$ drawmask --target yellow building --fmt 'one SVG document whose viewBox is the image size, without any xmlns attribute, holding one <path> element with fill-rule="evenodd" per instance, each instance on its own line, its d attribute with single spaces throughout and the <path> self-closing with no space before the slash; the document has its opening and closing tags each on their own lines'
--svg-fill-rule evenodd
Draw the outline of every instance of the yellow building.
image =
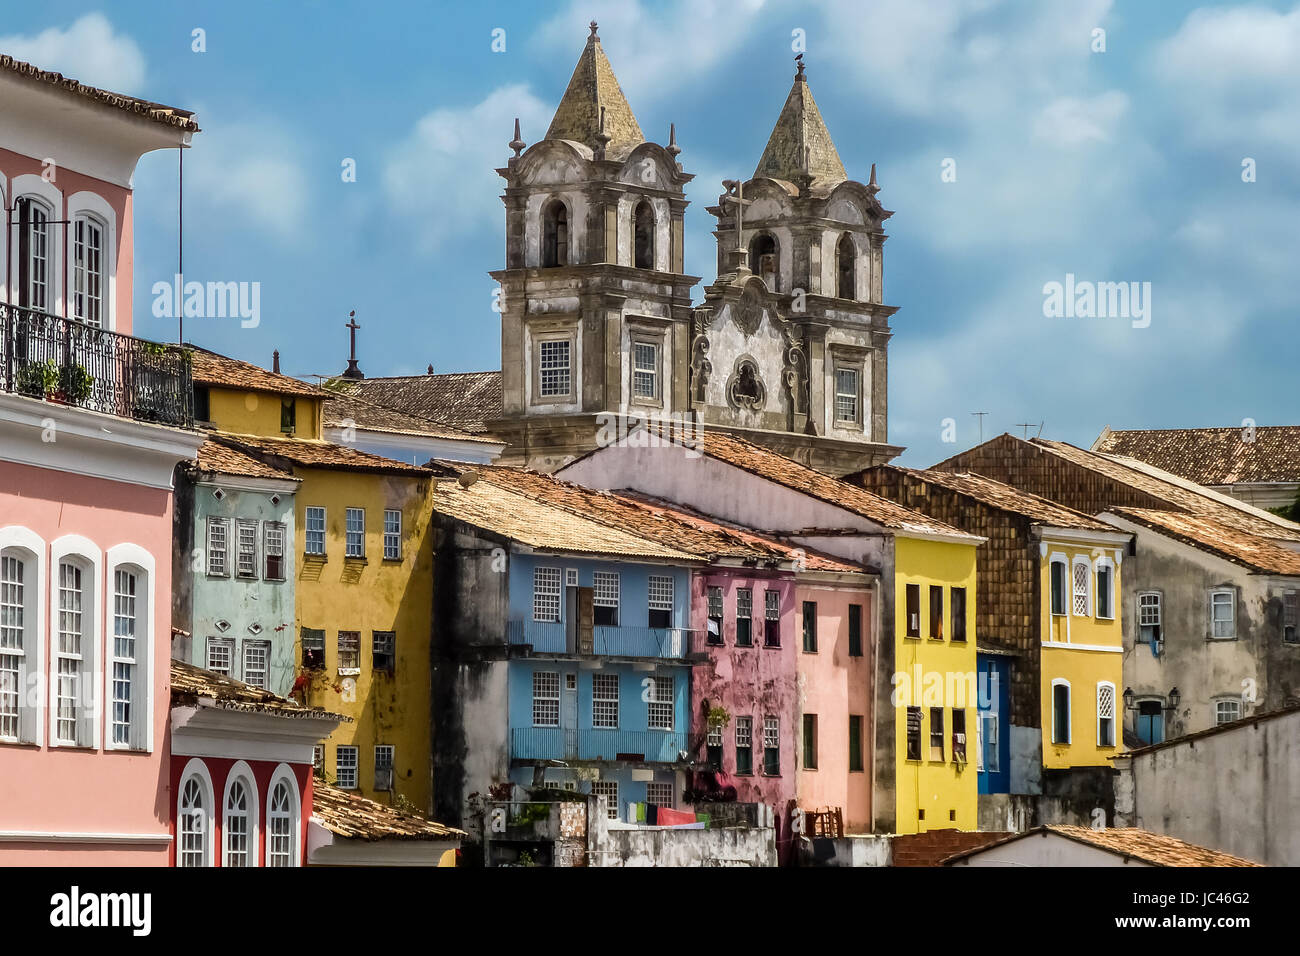
<svg viewBox="0 0 1300 956">
<path fill-rule="evenodd" d="M 1040 541 L 1040 618 L 1041 648 L 1040 691 L 1043 767 L 1050 769 L 1110 765 L 1110 758 L 1122 750 L 1121 703 L 1123 648 L 1119 600 L 1124 549 L 1116 546 L 1120 534 L 1089 536 L 1085 533 L 1046 529 Z"/>
<path fill-rule="evenodd" d="M 432 801 L 430 644 L 432 629 L 431 471 L 322 440 L 322 407 L 329 394 L 300 381 L 202 350 L 195 350 L 194 375 L 198 415 L 214 432 L 214 440 L 274 466 L 298 479 L 292 530 L 297 673 L 294 694 L 315 705 L 353 718 L 324 741 L 317 755 L 318 767 L 339 787 L 428 812 Z"/>
<path fill-rule="evenodd" d="M 896 774 L 896 833 L 913 833 L 942 828 L 977 829 L 977 774 L 973 758 L 977 709 L 976 682 L 976 546 L 983 540 L 900 537 L 894 538 L 894 691 Z"/>
</svg>

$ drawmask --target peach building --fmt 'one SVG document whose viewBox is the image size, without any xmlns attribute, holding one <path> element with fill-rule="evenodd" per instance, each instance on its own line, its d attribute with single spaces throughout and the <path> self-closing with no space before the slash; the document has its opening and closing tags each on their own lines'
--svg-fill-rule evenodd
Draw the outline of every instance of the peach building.
<svg viewBox="0 0 1300 956">
<path fill-rule="evenodd" d="M 80 84 L 0 56 L 0 193 L 8 220 L 0 248 L 0 865 L 166 865 L 170 854 L 167 721 L 171 620 L 172 473 L 178 461 L 193 458 L 202 439 L 192 428 L 189 360 L 181 350 L 132 338 L 132 174 L 141 154 L 158 148 L 184 148 L 198 128 L 190 114 Z"/>
</svg>

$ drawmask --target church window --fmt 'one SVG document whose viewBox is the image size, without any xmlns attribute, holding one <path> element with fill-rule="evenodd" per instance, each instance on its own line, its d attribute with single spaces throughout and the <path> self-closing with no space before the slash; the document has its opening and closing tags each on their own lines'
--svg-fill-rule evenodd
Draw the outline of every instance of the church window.
<svg viewBox="0 0 1300 956">
<path fill-rule="evenodd" d="M 837 296 L 842 299 L 855 299 L 855 272 L 856 250 L 852 237 L 846 232 L 840 239 L 837 246 L 837 269 L 838 273 Z"/>
<path fill-rule="evenodd" d="M 633 396 L 638 399 L 656 400 L 658 396 L 659 376 L 658 364 L 659 358 L 657 345 L 650 342 L 633 342 Z"/>
<path fill-rule="evenodd" d="M 856 424 L 859 418 L 859 405 L 860 389 L 858 368 L 837 367 L 835 371 L 835 418 L 837 422 Z"/>
<path fill-rule="evenodd" d="M 749 268 L 755 275 L 759 276 L 770 291 L 775 292 L 779 291 L 777 246 L 775 240 L 771 235 L 765 233 L 757 236 L 751 241 L 749 256 Z"/>
<path fill-rule="evenodd" d="M 655 221 L 653 210 L 649 202 L 643 201 L 637 205 L 634 215 L 634 243 L 635 247 L 634 266 L 640 269 L 655 269 L 654 241 Z"/>
<path fill-rule="evenodd" d="M 569 265 L 569 244 L 567 208 L 561 200 L 555 198 L 546 207 L 543 218 L 543 238 L 542 267 L 547 268 L 565 266 Z"/>
<path fill-rule="evenodd" d="M 566 339 L 551 339 L 540 342 L 539 358 L 540 382 L 540 395 L 549 397 L 566 396 L 570 393 L 571 374 L 570 355 L 570 341 Z"/>
</svg>

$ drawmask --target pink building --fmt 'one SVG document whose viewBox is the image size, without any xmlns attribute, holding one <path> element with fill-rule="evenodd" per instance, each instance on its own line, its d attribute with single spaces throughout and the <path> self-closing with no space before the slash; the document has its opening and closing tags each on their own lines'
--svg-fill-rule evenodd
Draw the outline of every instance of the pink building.
<svg viewBox="0 0 1300 956">
<path fill-rule="evenodd" d="M 8 215 L 0 247 L 0 865 L 166 865 L 170 852 L 167 736 L 173 470 L 178 461 L 193 458 L 202 440 L 191 425 L 189 367 L 182 352 L 132 338 L 132 174 L 141 154 L 158 148 L 183 148 L 197 128 L 190 114 L 78 84 L 0 56 L 0 196 Z"/>
</svg>

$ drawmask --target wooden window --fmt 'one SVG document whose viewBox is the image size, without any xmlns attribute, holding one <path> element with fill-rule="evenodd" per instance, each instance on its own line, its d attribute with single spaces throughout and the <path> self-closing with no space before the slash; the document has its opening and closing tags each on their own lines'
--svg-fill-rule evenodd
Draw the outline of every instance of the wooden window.
<svg viewBox="0 0 1300 956">
<path fill-rule="evenodd" d="M 862 632 L 862 605 L 850 604 L 848 608 L 848 656 L 853 657 L 863 657 Z"/>
<path fill-rule="evenodd" d="M 735 733 L 736 759 L 736 773 L 742 775 L 753 774 L 753 718 L 748 716 L 739 716 L 736 718 Z"/>
<path fill-rule="evenodd" d="M 1063 559 L 1052 559 L 1050 566 L 1050 579 L 1051 615 L 1063 616 L 1066 612 L 1066 565 Z"/>
<path fill-rule="evenodd" d="M 618 572 L 596 571 L 593 576 L 593 597 L 594 625 L 599 626 L 619 626 L 620 576 Z"/>
<path fill-rule="evenodd" d="M 274 787 L 268 807 L 268 830 L 267 863 L 268 867 L 292 867 L 296 843 L 293 824 L 294 815 L 292 798 L 288 784 L 281 779 Z"/>
<path fill-rule="evenodd" d="M 74 223 L 72 291 L 73 318 L 90 326 L 98 328 L 104 325 L 105 312 L 104 308 L 106 283 L 105 262 L 104 226 L 96 220 L 78 216 Z"/>
<path fill-rule="evenodd" d="M 19 228 L 19 305 L 36 310 L 50 312 L 53 298 L 50 292 L 52 267 L 51 262 L 50 212 L 44 204 L 31 197 L 21 197 L 17 200 Z"/>
<path fill-rule="evenodd" d="M 929 590 L 929 637 L 933 639 L 942 640 L 944 636 L 944 612 L 943 587 L 938 585 L 930 585 Z"/>
<path fill-rule="evenodd" d="M 384 512 L 384 534 L 383 538 L 384 560 L 396 561 L 401 559 L 402 515 L 401 510 L 387 509 Z"/>
<path fill-rule="evenodd" d="M 765 612 L 764 647 L 780 647 L 780 596 L 779 591 L 768 589 L 765 593 Z"/>
<path fill-rule="evenodd" d="M 256 521 L 239 519 L 236 523 L 237 543 L 237 556 L 236 573 L 239 578 L 257 579 L 257 544 L 258 530 Z"/>
<path fill-rule="evenodd" d="M 1216 725 L 1227 723 L 1241 719 L 1241 700 L 1236 698 L 1224 698 L 1216 701 Z"/>
<path fill-rule="evenodd" d="M 393 790 L 394 776 L 395 750 L 394 745 L 375 745 L 374 750 L 374 790 L 379 791 L 389 791 Z"/>
<path fill-rule="evenodd" d="M 1210 595 L 1212 629 L 1211 634 L 1214 639 L 1232 639 L 1236 637 L 1235 618 L 1235 591 L 1229 589 L 1213 590 Z"/>
<path fill-rule="evenodd" d="M 1088 617 L 1091 613 L 1091 568 L 1087 559 L 1076 558 L 1073 564 L 1072 577 L 1073 575 L 1072 608 L 1074 616 Z"/>
<path fill-rule="evenodd" d="M 560 689 L 558 672 L 535 671 L 532 678 L 532 688 L 533 694 L 532 707 L 533 725 L 540 727 L 559 727 L 559 705 Z"/>
<path fill-rule="evenodd" d="M 619 674 L 593 674 L 593 709 L 592 726 L 596 728 L 617 728 L 619 724 Z"/>
<path fill-rule="evenodd" d="M 1157 592 L 1146 592 L 1138 594 L 1138 621 L 1140 638 L 1143 643 L 1156 644 L 1162 640 L 1162 595 Z"/>
<path fill-rule="evenodd" d="M 707 586 L 707 642 L 711 645 L 720 646 L 724 644 L 724 608 L 723 589 L 719 586 Z"/>
<path fill-rule="evenodd" d="M 917 638 L 921 637 L 920 613 L 920 584 L 906 584 L 906 603 L 905 607 L 906 617 L 905 637 Z"/>
<path fill-rule="evenodd" d="M 270 647 L 270 642 L 262 640 L 249 640 L 243 642 L 243 663 L 242 678 L 245 684 L 265 689 L 267 687 Z"/>
<path fill-rule="evenodd" d="M 320 669 L 325 667 L 325 630 L 304 627 L 301 628 L 302 666 L 306 669 Z"/>
<path fill-rule="evenodd" d="M 567 338 L 550 338 L 539 341 L 539 394 L 543 397 L 567 397 L 571 390 L 571 341 Z"/>
<path fill-rule="evenodd" d="M 834 373 L 835 379 L 834 409 L 836 423 L 857 424 L 859 420 L 860 390 L 860 377 L 858 368 L 837 366 Z"/>
<path fill-rule="evenodd" d="M 1099 747 L 1115 747 L 1115 686 L 1108 682 L 1098 682 L 1097 687 L 1097 719 L 1098 723 L 1097 740 Z"/>
<path fill-rule="evenodd" d="M 966 587 L 952 587 L 951 592 L 951 613 L 952 617 L 951 642 L 966 642 L 967 638 Z"/>
<path fill-rule="evenodd" d="M 675 681 L 674 677 L 655 676 L 651 678 L 651 696 L 648 702 L 648 729 L 672 731 L 674 725 L 675 694 L 674 689 Z"/>
<path fill-rule="evenodd" d="M 638 341 L 633 343 L 633 398 L 655 401 L 659 399 L 659 346 L 652 342 Z"/>
<path fill-rule="evenodd" d="M 28 561 L 16 550 L 0 554 L 0 739 L 9 742 L 30 742 L 35 739 L 26 726 L 34 715 L 33 708 L 27 701 L 25 690 L 29 685 L 28 674 L 35 671 L 35 656 L 39 638 L 34 632 L 33 622 L 36 614 L 27 612 L 33 596 L 28 584 Z"/>
<path fill-rule="evenodd" d="M 177 825 L 179 830 L 177 860 L 178 867 L 205 867 L 211 865 L 209 854 L 210 811 L 204 786 L 198 775 L 192 775 L 183 784 Z"/>
<path fill-rule="evenodd" d="M 223 865 L 227 867 L 246 867 L 255 865 L 255 833 L 251 831 L 250 810 L 251 797 L 246 783 L 240 778 L 232 783 L 227 794 L 223 824 L 225 851 Z"/>
<path fill-rule="evenodd" d="M 392 674 L 395 670 L 395 647 L 396 635 L 395 631 L 377 631 L 372 631 L 372 669 L 377 672 Z"/>
<path fill-rule="evenodd" d="M 648 575 L 648 627 L 662 629 L 673 627 L 674 582 L 672 576 Z"/>
<path fill-rule="evenodd" d="M 1300 592 L 1290 590 L 1283 593 L 1283 640 L 1288 643 L 1295 643 L 1300 640 L 1297 625 L 1300 620 Z"/>
<path fill-rule="evenodd" d="M 708 767 L 713 771 L 722 771 L 723 747 L 723 730 L 720 724 L 708 726 L 706 737 L 706 754 Z"/>
<path fill-rule="evenodd" d="M 942 762 L 944 758 L 944 709 L 940 707 L 931 707 L 929 715 L 930 721 L 930 749 L 929 760 Z"/>
<path fill-rule="evenodd" d="M 802 605 L 802 617 L 803 649 L 804 653 L 817 653 L 817 602 L 804 601 Z"/>
<path fill-rule="evenodd" d="M 226 676 L 231 676 L 233 667 L 234 643 L 233 639 L 209 637 L 207 644 L 207 669 L 216 673 Z"/>
<path fill-rule="evenodd" d="M 674 804 L 674 785 L 669 782 L 649 782 L 646 787 L 647 793 L 646 800 L 647 804 L 664 808 L 672 808 Z"/>
<path fill-rule="evenodd" d="M 863 717 L 859 715 L 850 715 L 848 727 L 848 744 L 849 748 L 848 763 L 849 772 L 862 772 L 864 768 L 862 738 Z"/>
<path fill-rule="evenodd" d="M 780 776 L 780 763 L 779 717 L 769 715 L 764 717 L 763 732 L 764 758 L 764 774 L 771 776 Z"/>
<path fill-rule="evenodd" d="M 111 650 L 112 678 L 112 694 L 110 720 L 111 741 L 114 745 L 129 746 L 133 743 L 142 743 L 138 730 L 133 734 L 133 728 L 140 723 L 140 714 L 135 699 L 141 689 L 137 686 L 138 654 L 143 642 L 136 641 L 139 618 L 137 611 L 137 589 L 140 578 L 129 570 L 119 569 L 114 572 L 114 593 L 113 638 Z"/>
<path fill-rule="evenodd" d="M 345 516 L 345 557 L 352 558 L 363 558 L 365 553 L 364 543 L 365 529 L 365 512 L 363 508 L 347 508 Z"/>
<path fill-rule="evenodd" d="M 339 671 L 359 671 L 360 665 L 360 631 L 344 631 L 340 630 L 337 635 L 337 647 L 338 667 Z"/>
<path fill-rule="evenodd" d="M 1068 682 L 1061 679 L 1054 679 L 1052 683 L 1052 699 L 1053 703 L 1052 718 L 1052 742 L 1056 744 L 1069 744 L 1071 740 L 1071 713 L 1070 686 Z"/>
<path fill-rule="evenodd" d="M 223 518 L 209 517 L 207 521 L 207 574 L 214 576 L 228 576 L 228 519 Z"/>
<path fill-rule="evenodd" d="M 305 508 L 305 553 L 309 555 L 325 555 L 326 511 L 324 507 L 309 507 Z"/>
<path fill-rule="evenodd" d="M 736 589 L 736 631 L 735 644 L 739 647 L 751 647 L 753 643 L 753 588 L 746 587 Z"/>
<path fill-rule="evenodd" d="M 803 739 L 803 756 L 805 769 L 817 769 L 817 714 L 805 714 L 802 721 Z"/>
<path fill-rule="evenodd" d="M 93 649 L 91 637 L 94 630 L 85 612 L 93 606 L 88 589 L 83 586 L 83 568 L 67 560 L 59 563 L 57 635 L 55 662 L 56 742 L 90 747 L 93 743 L 93 729 L 86 710 L 93 714 L 93 681 L 91 693 L 86 695 L 83 683 L 93 671 Z"/>
<path fill-rule="evenodd" d="M 604 809 L 608 820 L 619 820 L 619 789 L 617 780 L 598 780 L 592 782 L 591 787 L 592 794 L 602 798 Z"/>
<path fill-rule="evenodd" d="M 540 622 L 557 622 L 561 620 L 560 581 L 560 568 L 538 567 L 534 569 L 533 620 Z"/>
<path fill-rule="evenodd" d="M 967 759 L 966 740 L 966 711 L 961 708 L 953 708 L 952 715 L 951 749 L 953 762 L 965 763 Z"/>
<path fill-rule="evenodd" d="M 1099 561 L 1096 568 L 1096 617 L 1102 619 L 1114 619 L 1114 567 L 1108 562 Z"/>
<path fill-rule="evenodd" d="M 273 581 L 283 581 L 285 577 L 285 567 L 284 560 L 286 529 L 284 523 L 274 522 L 263 522 L 263 545 L 265 568 L 265 579 Z"/>
<path fill-rule="evenodd" d="M 921 752 L 922 708 L 909 705 L 906 710 L 906 760 L 921 760 Z"/>
<path fill-rule="evenodd" d="M 358 789 L 358 746 L 341 745 L 336 748 L 336 785 L 341 789 Z"/>
</svg>

